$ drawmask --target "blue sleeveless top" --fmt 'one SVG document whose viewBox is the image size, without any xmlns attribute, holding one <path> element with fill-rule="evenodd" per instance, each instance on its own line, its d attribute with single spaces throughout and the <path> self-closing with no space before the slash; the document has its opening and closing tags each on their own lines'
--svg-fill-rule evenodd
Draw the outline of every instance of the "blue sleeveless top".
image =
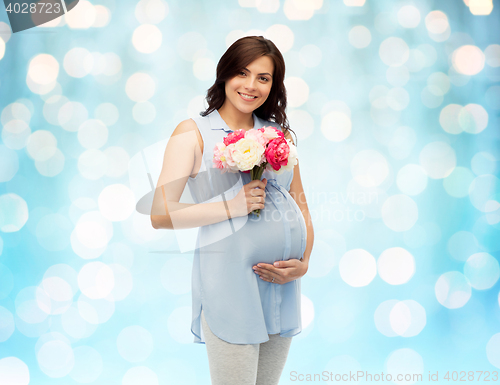
<svg viewBox="0 0 500 385">
<path fill-rule="evenodd" d="M 200 317 L 202 309 L 211 331 L 222 340 L 236 344 L 255 344 L 269 341 L 268 334 L 279 334 L 284 337 L 291 337 L 301 332 L 301 285 L 300 278 L 282 285 L 262 280 L 251 268 L 259 262 L 272 264 L 276 261 L 302 258 L 306 247 L 307 231 L 304 218 L 298 206 L 289 193 L 290 185 L 293 178 L 293 170 L 279 174 L 265 169 L 261 179 L 267 178 L 265 205 L 258 217 L 253 214 L 229 219 L 199 228 L 194 254 L 192 276 L 192 318 L 191 331 L 194 335 L 194 343 L 205 343 Z M 213 150 L 216 144 L 232 131 L 221 117 L 219 111 L 215 110 L 206 116 L 194 118 L 204 142 L 204 148 L 200 170 L 195 178 L 189 177 L 188 184 L 192 198 L 197 203 L 206 203 L 233 199 L 243 186 L 251 181 L 250 173 L 223 173 L 213 165 Z M 270 125 L 282 130 L 277 123 L 262 120 L 253 113 L 254 129 Z"/>
</svg>

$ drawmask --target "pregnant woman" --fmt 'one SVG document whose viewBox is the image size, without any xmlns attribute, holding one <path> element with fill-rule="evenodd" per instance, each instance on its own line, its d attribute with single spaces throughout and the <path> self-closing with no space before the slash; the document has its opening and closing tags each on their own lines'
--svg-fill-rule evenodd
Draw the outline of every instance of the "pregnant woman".
<svg viewBox="0 0 500 385">
<path fill-rule="evenodd" d="M 300 177 L 298 162 L 290 171 L 277 172 L 266 169 L 261 180 L 252 181 L 249 172 L 224 173 L 213 165 L 214 147 L 228 134 L 240 129 L 247 131 L 270 125 L 283 132 L 286 138 L 292 141 L 286 115 L 286 93 L 284 85 L 285 65 L 282 55 L 273 42 L 260 36 L 248 36 L 238 40 L 230 46 L 218 63 L 215 83 L 207 92 L 208 109 L 195 118 L 182 121 L 173 132 L 165 151 L 164 162 L 155 193 L 151 215 L 153 228 L 180 229 L 200 227 L 193 261 L 192 282 L 192 319 L 191 330 L 194 335 L 194 342 L 206 344 L 212 385 L 265 385 L 278 384 L 287 358 L 292 337 L 301 332 L 301 288 L 300 279 L 307 271 L 314 238 L 312 225 Z M 179 203 L 180 198 L 187 183 L 195 204 Z M 260 208 L 260 217 L 250 212 Z"/>
</svg>

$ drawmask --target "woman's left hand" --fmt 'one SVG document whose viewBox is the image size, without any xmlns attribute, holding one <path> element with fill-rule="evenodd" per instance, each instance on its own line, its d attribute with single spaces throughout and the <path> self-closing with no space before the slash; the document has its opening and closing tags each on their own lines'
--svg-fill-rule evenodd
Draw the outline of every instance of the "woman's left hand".
<svg viewBox="0 0 500 385">
<path fill-rule="evenodd" d="M 259 263 L 253 266 L 254 272 L 260 276 L 260 279 L 270 282 L 274 279 L 273 283 L 282 284 L 295 280 L 305 275 L 308 269 L 308 263 L 302 260 L 293 258 L 285 261 L 277 261 L 273 264 Z"/>
</svg>

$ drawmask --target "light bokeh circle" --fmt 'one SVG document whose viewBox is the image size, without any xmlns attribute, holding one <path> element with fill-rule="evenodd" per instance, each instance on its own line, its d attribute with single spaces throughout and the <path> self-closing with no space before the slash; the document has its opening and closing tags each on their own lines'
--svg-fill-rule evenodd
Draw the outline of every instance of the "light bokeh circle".
<svg viewBox="0 0 500 385">
<path fill-rule="evenodd" d="M 360 287 L 368 285 L 376 276 L 377 271 L 375 258 L 367 251 L 363 249 L 354 249 L 345 253 L 340 260 L 339 265 L 339 272 L 342 279 L 349 285 L 355 287 Z"/>
</svg>

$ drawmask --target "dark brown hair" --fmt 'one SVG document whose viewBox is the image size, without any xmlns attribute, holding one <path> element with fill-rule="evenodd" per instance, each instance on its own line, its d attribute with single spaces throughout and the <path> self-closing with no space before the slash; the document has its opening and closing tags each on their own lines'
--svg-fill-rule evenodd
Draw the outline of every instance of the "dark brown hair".
<svg viewBox="0 0 500 385">
<path fill-rule="evenodd" d="M 264 103 L 254 111 L 255 115 L 262 119 L 274 122 L 278 124 L 282 127 L 285 134 L 289 131 L 293 132 L 296 138 L 295 143 L 297 145 L 297 138 L 295 132 L 290 129 L 288 120 L 285 111 L 287 103 L 286 94 L 286 90 L 284 85 L 285 67 L 285 63 L 281 53 L 272 41 L 261 36 L 247 36 L 237 40 L 228 48 L 219 61 L 217 66 L 215 83 L 208 89 L 206 99 L 208 103 L 208 107 L 206 111 L 200 112 L 200 116 L 206 116 L 213 111 L 222 107 L 225 100 L 225 82 L 231 79 L 250 63 L 262 56 L 267 55 L 274 61 L 274 69 L 272 86 L 268 97 Z"/>
</svg>

